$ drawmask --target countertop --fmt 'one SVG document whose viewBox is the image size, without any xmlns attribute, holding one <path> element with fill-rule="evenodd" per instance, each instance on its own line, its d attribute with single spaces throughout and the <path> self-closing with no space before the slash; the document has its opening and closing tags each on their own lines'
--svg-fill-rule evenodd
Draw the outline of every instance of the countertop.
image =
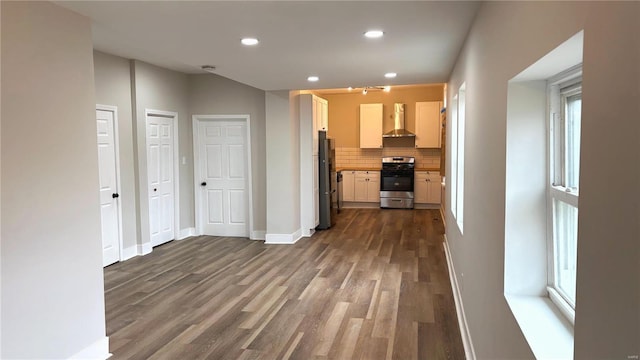
<svg viewBox="0 0 640 360">
<path fill-rule="evenodd" d="M 413 170 L 418 171 L 440 171 L 440 168 L 438 167 L 417 167 Z"/>
<path fill-rule="evenodd" d="M 344 171 L 379 171 L 382 169 L 379 167 L 370 167 L 352 166 L 346 166 L 342 167 L 337 167 L 336 170 L 337 172 Z"/>
<path fill-rule="evenodd" d="M 336 170 L 337 172 L 344 171 L 379 171 L 382 169 L 379 167 L 368 167 L 348 166 L 343 166 L 341 167 L 337 167 Z M 438 171 L 441 169 L 438 167 L 417 167 L 413 169 L 416 171 Z"/>
</svg>

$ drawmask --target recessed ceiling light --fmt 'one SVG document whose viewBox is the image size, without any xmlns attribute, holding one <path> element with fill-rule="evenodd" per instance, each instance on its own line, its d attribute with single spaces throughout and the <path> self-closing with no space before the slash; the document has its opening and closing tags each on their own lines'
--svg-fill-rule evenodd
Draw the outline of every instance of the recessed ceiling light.
<svg viewBox="0 0 640 360">
<path fill-rule="evenodd" d="M 384 34 L 384 32 L 380 30 L 370 30 L 364 33 L 364 35 L 365 37 L 370 38 L 379 38 L 383 36 Z"/>
<path fill-rule="evenodd" d="M 384 74 L 385 78 L 394 78 L 398 75 L 397 74 L 393 72 L 388 72 L 390 73 L 386 73 L 385 76 Z"/>
<path fill-rule="evenodd" d="M 211 65 L 203 65 L 202 64 L 201 69 L 208 72 L 214 73 L 216 69 L 216 67 Z"/>
<path fill-rule="evenodd" d="M 307 79 L 308 81 L 312 82 L 316 82 L 320 79 L 319 78 L 318 76 L 309 76 Z"/>
<path fill-rule="evenodd" d="M 243 38 L 242 40 L 241 38 L 241 43 L 244 45 L 250 46 L 255 45 L 259 43 L 258 39 L 254 38 Z"/>
</svg>

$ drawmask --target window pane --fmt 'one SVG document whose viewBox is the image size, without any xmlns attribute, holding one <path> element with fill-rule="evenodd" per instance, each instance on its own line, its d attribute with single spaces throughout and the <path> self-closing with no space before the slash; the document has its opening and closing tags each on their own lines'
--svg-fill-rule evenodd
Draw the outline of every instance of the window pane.
<svg viewBox="0 0 640 360">
<path fill-rule="evenodd" d="M 564 295 L 571 305 L 575 307 L 576 272 L 578 208 L 559 200 L 555 199 L 553 209 L 554 250 L 555 258 L 555 273 L 556 287 L 559 292 Z"/>
<path fill-rule="evenodd" d="M 451 126 L 449 126 L 451 133 L 451 174 L 449 183 L 450 187 L 451 200 L 450 201 L 451 211 L 455 219 L 457 216 L 457 145 L 458 141 L 457 136 L 458 136 L 457 129 L 458 125 L 457 120 L 457 106 L 458 102 L 457 100 L 457 96 L 455 96 L 452 101 L 451 110 Z"/>
<path fill-rule="evenodd" d="M 565 150 L 566 158 L 566 172 L 565 187 L 577 190 L 579 185 L 579 172 L 580 138 L 581 116 L 581 93 L 566 97 L 565 117 L 566 121 L 566 146 Z"/>
<path fill-rule="evenodd" d="M 463 232 L 464 216 L 464 156 L 466 109 L 466 85 L 464 82 L 459 89 L 458 104 L 458 111 L 457 115 L 458 119 L 457 148 L 457 206 L 457 223 L 460 231 Z"/>
</svg>

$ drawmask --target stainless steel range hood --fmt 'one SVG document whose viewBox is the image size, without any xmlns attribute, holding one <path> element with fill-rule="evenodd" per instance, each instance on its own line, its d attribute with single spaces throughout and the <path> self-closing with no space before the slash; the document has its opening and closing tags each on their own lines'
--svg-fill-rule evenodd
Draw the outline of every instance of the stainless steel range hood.
<svg viewBox="0 0 640 360">
<path fill-rule="evenodd" d="M 416 135 L 410 132 L 405 129 L 405 104 L 401 103 L 394 103 L 394 130 L 393 130 L 382 135 L 385 138 L 410 137 L 415 137 Z"/>
</svg>

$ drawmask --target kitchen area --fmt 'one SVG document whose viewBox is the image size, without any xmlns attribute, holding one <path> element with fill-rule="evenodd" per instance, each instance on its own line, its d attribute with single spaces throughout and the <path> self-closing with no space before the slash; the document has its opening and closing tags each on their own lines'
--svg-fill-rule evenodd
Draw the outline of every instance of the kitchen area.
<svg viewBox="0 0 640 360">
<path fill-rule="evenodd" d="M 330 184 L 318 184 L 317 198 L 321 203 L 317 208 L 324 209 L 318 220 L 323 225 L 317 229 L 328 229 L 332 222 L 330 216 L 339 216 L 339 211 L 346 208 L 421 209 L 444 209 L 444 164 L 446 115 L 443 102 L 445 90 L 445 84 L 427 84 L 386 87 L 316 90 L 311 95 L 314 142 L 318 141 L 317 132 L 328 138 L 331 149 L 325 156 L 313 161 L 322 172 L 323 162 L 327 162 Z M 322 205 L 323 201 L 331 201 L 330 206 Z M 323 179 L 320 174 L 313 179 Z"/>
</svg>

